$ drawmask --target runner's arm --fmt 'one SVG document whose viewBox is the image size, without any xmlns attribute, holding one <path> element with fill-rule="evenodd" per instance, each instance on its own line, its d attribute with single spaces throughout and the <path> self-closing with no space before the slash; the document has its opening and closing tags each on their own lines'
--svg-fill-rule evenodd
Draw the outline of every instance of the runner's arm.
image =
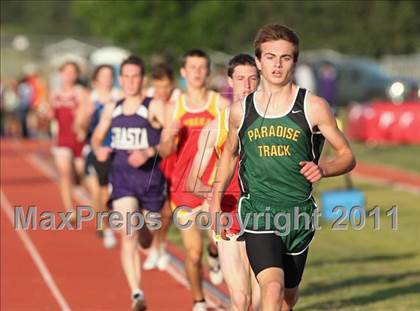
<svg viewBox="0 0 420 311">
<path fill-rule="evenodd" d="M 79 104 L 76 110 L 74 123 L 73 124 L 73 128 L 76 133 L 79 140 L 81 141 L 85 139 L 87 132 L 89 121 L 91 117 L 93 110 L 93 104 L 90 98 L 89 94 L 87 90 L 83 88 L 79 91 L 78 95 L 79 99 Z"/>
<path fill-rule="evenodd" d="M 91 141 L 92 148 L 96 155 L 101 150 L 103 141 L 105 138 L 110 128 L 112 120 L 112 115 L 114 108 L 116 104 L 112 103 L 113 104 L 105 105 L 103 112 L 101 114 L 100 120 L 93 134 Z"/>
<path fill-rule="evenodd" d="M 160 143 L 159 153 L 162 158 L 164 158 L 170 155 L 175 152 L 177 147 L 176 138 L 179 131 L 179 120 L 174 120 L 173 115 L 175 107 L 175 103 L 171 102 L 165 106 L 164 113 L 164 127 L 162 131 Z"/>
<path fill-rule="evenodd" d="M 155 99 L 153 99 L 150 104 L 149 109 L 150 114 L 149 115 L 149 121 L 151 125 L 155 128 L 163 128 L 165 121 L 164 105 L 162 101 Z"/>
<path fill-rule="evenodd" d="M 219 111 L 223 111 L 223 110 L 228 108 L 230 105 L 231 104 L 230 101 L 225 98 L 226 97 L 220 96 L 220 101 L 219 99 L 218 107 Z"/>
<path fill-rule="evenodd" d="M 210 192 L 212 187 L 203 183 L 201 180 L 201 178 L 210 161 L 212 155 L 214 151 L 214 147 L 216 142 L 217 136 L 217 120 L 214 120 L 209 123 L 201 130 L 198 142 L 198 150 L 193 160 L 193 163 L 188 177 L 186 186 L 187 190 L 191 192 L 198 197 L 205 199 Z"/>
<path fill-rule="evenodd" d="M 334 116 L 328 103 L 322 98 L 312 95 L 308 100 L 308 110 L 311 123 L 315 126 L 317 126 L 325 138 L 333 148 L 335 156 L 332 160 L 327 160 L 323 161 L 318 165 L 321 169 L 322 177 L 329 177 L 341 175 L 349 172 L 354 168 L 356 163 L 354 155 L 348 142 L 343 133 L 339 130 Z"/>
<path fill-rule="evenodd" d="M 221 211 L 221 203 L 224 192 L 230 183 L 234 174 L 238 158 L 238 152 L 239 140 L 237 132 L 240 126 L 243 114 L 241 102 L 233 103 L 230 110 L 229 123 L 229 130 L 227 139 L 225 143 L 224 148 L 219 164 L 215 181 L 213 185 L 213 195 L 210 207 L 211 212 L 214 214 Z"/>
</svg>

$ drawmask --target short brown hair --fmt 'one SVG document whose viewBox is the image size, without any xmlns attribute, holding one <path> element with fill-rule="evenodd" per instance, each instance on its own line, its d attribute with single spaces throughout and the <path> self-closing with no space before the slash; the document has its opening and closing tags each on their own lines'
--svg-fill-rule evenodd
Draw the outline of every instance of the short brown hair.
<svg viewBox="0 0 420 311">
<path fill-rule="evenodd" d="M 185 67 L 187 60 L 188 57 L 200 57 L 206 59 L 207 63 L 207 68 L 210 69 L 210 58 L 207 53 L 202 50 L 198 49 L 193 49 L 188 51 L 183 55 L 181 63 L 181 67 L 185 68 Z"/>
<path fill-rule="evenodd" d="M 145 69 L 145 64 L 142 58 L 136 55 L 130 55 L 129 57 L 124 60 L 123 61 L 120 66 L 120 75 L 122 74 L 123 68 L 126 65 L 135 65 L 139 67 L 141 72 L 141 75 L 144 76 L 146 70 Z"/>
<path fill-rule="evenodd" d="M 161 64 L 154 65 L 152 68 L 152 79 L 155 80 L 162 80 L 165 78 L 167 78 L 171 81 L 173 81 L 173 71 L 171 67 L 167 64 L 165 63 L 159 63 Z"/>
<path fill-rule="evenodd" d="M 236 55 L 230 60 L 228 64 L 227 75 L 231 78 L 233 77 L 233 73 L 236 67 L 240 65 L 247 65 L 255 67 L 257 71 L 257 75 L 259 75 L 259 74 L 254 57 L 250 55 L 241 53 Z"/>
<path fill-rule="evenodd" d="M 297 62 L 299 53 L 299 39 L 295 31 L 288 27 L 283 25 L 277 24 L 270 24 L 262 27 L 258 32 L 254 41 L 254 46 L 256 58 L 261 59 L 261 45 L 266 42 L 272 41 L 283 40 L 287 41 L 293 44 L 294 46 L 293 58 L 295 63 Z"/>
</svg>

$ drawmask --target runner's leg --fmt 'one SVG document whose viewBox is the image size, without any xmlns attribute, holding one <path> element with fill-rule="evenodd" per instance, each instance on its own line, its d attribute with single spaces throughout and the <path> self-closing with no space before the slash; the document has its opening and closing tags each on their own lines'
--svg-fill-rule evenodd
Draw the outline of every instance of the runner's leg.
<svg viewBox="0 0 420 311">
<path fill-rule="evenodd" d="M 249 279 L 250 270 L 245 248 L 245 243 L 236 241 L 235 237 L 231 237 L 230 241 L 221 240 L 217 243 L 218 245 L 220 263 L 225 281 L 228 287 L 231 299 L 231 310 L 234 311 L 248 310 L 251 298 L 250 295 L 250 277 Z"/>
<path fill-rule="evenodd" d="M 72 193 L 72 188 L 74 184 L 73 180 L 72 159 L 72 154 L 70 149 L 65 147 L 56 147 L 53 152 L 54 160 L 56 166 L 59 174 L 59 183 L 61 196 L 65 210 L 69 211 L 73 210 Z"/>
<path fill-rule="evenodd" d="M 140 265 L 140 258 L 137 246 L 137 233 L 134 229 L 129 235 L 127 232 L 127 213 L 132 213 L 138 210 L 138 203 L 136 198 L 132 197 L 124 197 L 113 201 L 113 210 L 122 214 L 122 226 L 118 230 L 121 237 L 121 251 L 120 255 L 123 268 L 130 288 L 132 292 L 138 289 L 140 285 L 141 276 Z"/>
</svg>

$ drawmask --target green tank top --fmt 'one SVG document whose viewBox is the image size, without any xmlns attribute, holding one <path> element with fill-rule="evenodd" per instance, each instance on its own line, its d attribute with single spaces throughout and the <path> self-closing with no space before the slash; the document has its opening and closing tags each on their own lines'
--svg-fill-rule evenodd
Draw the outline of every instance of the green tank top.
<svg viewBox="0 0 420 311">
<path fill-rule="evenodd" d="M 302 202 L 311 197 L 312 185 L 300 172 L 301 168 L 299 161 L 312 161 L 318 163 L 324 140 L 322 135 L 317 128 L 311 128 L 305 114 L 305 102 L 308 92 L 302 88 L 297 88 L 295 99 L 287 113 L 279 117 L 266 117 L 257 111 L 255 103 L 255 92 L 248 95 L 244 101 L 244 118 L 238 133 L 240 144 L 240 156 L 239 177 L 242 195 L 249 195 L 253 197 L 267 199 L 273 202 L 280 202 L 284 200 L 292 202 Z"/>
</svg>

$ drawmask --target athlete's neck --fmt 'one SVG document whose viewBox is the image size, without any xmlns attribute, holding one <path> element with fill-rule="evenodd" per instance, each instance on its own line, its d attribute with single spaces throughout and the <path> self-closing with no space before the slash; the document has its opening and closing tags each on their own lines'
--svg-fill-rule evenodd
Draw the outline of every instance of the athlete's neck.
<svg viewBox="0 0 420 311">
<path fill-rule="evenodd" d="M 207 101 L 208 90 L 204 87 L 200 88 L 187 87 L 187 91 L 186 95 L 187 99 L 187 103 L 188 105 L 196 108 L 198 107 L 202 107 L 206 105 Z"/>
<path fill-rule="evenodd" d="M 281 95 L 279 96 L 285 95 L 289 95 L 292 91 L 293 87 L 293 83 L 291 81 L 287 82 L 284 84 L 275 84 L 271 83 L 263 77 L 261 77 L 260 91 L 274 95 Z"/>
<path fill-rule="evenodd" d="M 175 88 L 172 88 L 168 95 L 165 97 L 155 95 L 157 94 L 153 95 L 153 99 L 154 98 L 158 100 L 161 100 L 163 102 L 169 102 L 169 101 L 171 98 L 174 92 Z"/>
<path fill-rule="evenodd" d="M 133 96 L 126 96 L 124 102 L 125 104 L 130 105 L 138 105 L 142 103 L 144 98 L 144 97 L 141 93 Z"/>
<path fill-rule="evenodd" d="M 291 102 L 296 91 L 296 87 L 293 83 L 289 83 L 284 86 L 271 87 L 273 84 L 263 83 L 268 81 L 261 80 L 260 88 L 256 91 L 257 100 L 260 104 L 259 108 L 264 111 L 268 115 L 275 115 L 282 114 L 290 108 Z"/>
</svg>

